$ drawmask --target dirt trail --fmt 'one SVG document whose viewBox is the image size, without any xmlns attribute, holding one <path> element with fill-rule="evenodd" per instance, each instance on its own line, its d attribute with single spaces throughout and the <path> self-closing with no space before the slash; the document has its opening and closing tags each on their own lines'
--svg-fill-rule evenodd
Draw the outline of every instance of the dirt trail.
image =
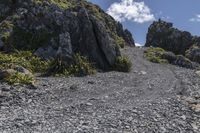
<svg viewBox="0 0 200 133">
<path fill-rule="evenodd" d="M 0 84 L 1 91 L 0 102 L 0 132 L 17 132 L 62 133 L 66 132 L 67 133 L 106 133 L 139 133 L 144 132 L 148 133 L 155 132 L 178 132 L 187 133 L 200 132 L 200 113 L 191 109 L 186 103 L 187 99 L 194 102 L 198 102 L 198 97 L 200 93 L 200 79 L 195 73 L 195 71 L 170 65 L 155 64 L 147 61 L 143 58 L 143 54 L 144 48 L 126 48 L 121 52 L 131 58 L 133 65 L 132 71 L 128 73 L 111 72 L 105 73 L 99 73 L 93 76 L 64 78 L 38 78 L 38 83 L 36 87 L 26 86 L 18 86 L 10 87 L 5 84 Z"/>
</svg>

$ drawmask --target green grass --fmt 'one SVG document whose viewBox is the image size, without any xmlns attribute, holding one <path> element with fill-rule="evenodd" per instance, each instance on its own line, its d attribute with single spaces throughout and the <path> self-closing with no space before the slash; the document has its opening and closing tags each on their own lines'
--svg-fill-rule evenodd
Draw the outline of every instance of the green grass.
<svg viewBox="0 0 200 133">
<path fill-rule="evenodd" d="M 144 53 L 144 57 L 148 60 L 154 63 L 159 63 L 163 64 L 168 63 L 168 60 L 162 58 L 162 56 L 165 52 L 165 50 L 161 48 L 155 47 L 157 48 L 155 48 L 151 47 L 153 48 L 148 48 Z"/>
</svg>

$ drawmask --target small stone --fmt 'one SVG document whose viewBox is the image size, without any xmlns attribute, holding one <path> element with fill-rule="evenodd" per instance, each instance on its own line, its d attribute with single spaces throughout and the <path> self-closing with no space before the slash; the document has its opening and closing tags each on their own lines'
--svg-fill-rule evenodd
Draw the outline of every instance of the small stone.
<svg viewBox="0 0 200 133">
<path fill-rule="evenodd" d="M 87 106 L 92 106 L 94 104 L 90 103 L 86 103 Z"/>
<path fill-rule="evenodd" d="M 183 115 L 180 117 L 184 120 L 186 120 L 186 116 L 184 115 Z"/>
<path fill-rule="evenodd" d="M 95 84 L 95 82 L 93 81 L 88 81 L 88 84 Z"/>
<path fill-rule="evenodd" d="M 146 75 L 148 73 L 144 71 L 141 71 L 142 76 L 143 75 Z"/>
<path fill-rule="evenodd" d="M 77 84 L 73 84 L 75 85 L 70 86 L 70 90 L 74 90 L 73 91 L 78 89 L 78 85 Z"/>
<path fill-rule="evenodd" d="M 191 125 L 194 130 L 198 130 L 198 126 L 194 123 L 191 124 Z"/>
<path fill-rule="evenodd" d="M 200 71 L 196 71 L 195 73 L 199 76 L 200 76 Z"/>
<path fill-rule="evenodd" d="M 32 99 L 30 99 L 29 98 L 28 103 L 31 103 L 32 101 Z"/>
<path fill-rule="evenodd" d="M 31 84 L 30 84 L 28 88 L 32 90 L 36 90 L 37 88 L 35 85 Z"/>
</svg>

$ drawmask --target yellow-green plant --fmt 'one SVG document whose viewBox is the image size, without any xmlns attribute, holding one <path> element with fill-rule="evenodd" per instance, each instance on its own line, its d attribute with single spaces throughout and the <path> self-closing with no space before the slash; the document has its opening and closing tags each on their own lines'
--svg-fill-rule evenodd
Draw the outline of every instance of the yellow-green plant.
<svg viewBox="0 0 200 133">
<path fill-rule="evenodd" d="M 162 56 L 166 51 L 164 49 L 156 47 L 150 47 L 152 48 L 148 48 L 148 49 L 144 51 L 144 57 L 148 60 L 154 63 L 168 63 L 168 60 L 162 58 Z"/>
<path fill-rule="evenodd" d="M 34 77 L 30 75 L 24 74 L 17 72 L 10 74 L 9 76 L 2 80 L 4 80 L 4 81 L 9 83 L 10 84 L 17 84 L 15 83 L 24 84 L 33 84 L 34 82 Z"/>
<path fill-rule="evenodd" d="M 48 68 L 49 68 L 50 62 L 51 61 L 45 61 L 41 59 L 38 57 L 34 56 L 31 52 L 32 51 L 19 51 L 21 52 L 17 52 L 8 54 L 0 52 L 0 69 L 3 70 L 8 69 L 12 69 L 13 66 L 21 66 L 25 68 L 34 73 L 45 73 Z"/>
<path fill-rule="evenodd" d="M 128 57 L 124 56 L 118 56 L 116 59 L 114 67 L 114 70 L 122 72 L 130 72 L 132 64 Z"/>
</svg>

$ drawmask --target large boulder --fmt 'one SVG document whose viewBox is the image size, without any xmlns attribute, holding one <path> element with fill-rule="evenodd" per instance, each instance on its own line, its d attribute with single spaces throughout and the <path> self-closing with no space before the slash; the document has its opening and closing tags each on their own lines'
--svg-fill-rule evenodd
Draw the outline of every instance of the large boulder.
<svg viewBox="0 0 200 133">
<path fill-rule="evenodd" d="M 167 60 L 169 63 L 173 63 L 177 60 L 177 56 L 172 52 L 165 52 L 162 54 L 162 58 Z"/>
<path fill-rule="evenodd" d="M 191 61 L 183 56 L 182 55 L 178 55 L 177 58 L 173 63 L 174 65 L 178 65 L 178 66 L 187 68 L 191 69 L 195 69 L 199 68 L 199 64 L 196 63 Z"/>
<path fill-rule="evenodd" d="M 188 32 L 184 31 L 181 31 L 175 28 L 173 28 L 173 24 L 161 20 L 153 22 L 151 25 L 148 30 L 148 33 L 146 38 L 146 42 L 145 46 L 147 47 L 152 46 L 156 47 L 160 47 L 168 51 L 172 51 L 173 52 L 176 54 L 180 54 L 184 55 L 186 50 L 190 48 L 192 45 L 193 36 Z"/>
<path fill-rule="evenodd" d="M 0 41 L 0 47 L 5 51 L 11 51 L 14 49 L 25 50 L 29 50 L 34 51 L 35 55 L 36 55 L 45 59 L 49 59 L 62 58 L 63 61 L 69 63 L 72 57 L 75 53 L 79 53 L 84 56 L 85 56 L 98 67 L 105 70 L 109 70 L 114 64 L 115 60 L 120 54 L 119 46 L 118 42 L 115 38 L 119 38 L 122 40 L 128 45 L 134 46 L 134 41 L 131 34 L 128 30 L 124 30 L 122 25 L 114 20 L 111 16 L 107 15 L 104 11 L 97 6 L 88 2 L 84 0 L 61 0 L 57 2 L 53 2 L 50 0 L 44 0 L 40 1 L 34 0 L 9 0 L 6 2 L 0 2 L 0 7 L 2 7 L 0 10 L 0 29 L 3 22 L 8 21 L 13 25 L 8 30 L 10 34 L 6 34 L 6 39 Z M 1 37 L 6 33 L 1 31 L 0 36 Z"/>
</svg>

